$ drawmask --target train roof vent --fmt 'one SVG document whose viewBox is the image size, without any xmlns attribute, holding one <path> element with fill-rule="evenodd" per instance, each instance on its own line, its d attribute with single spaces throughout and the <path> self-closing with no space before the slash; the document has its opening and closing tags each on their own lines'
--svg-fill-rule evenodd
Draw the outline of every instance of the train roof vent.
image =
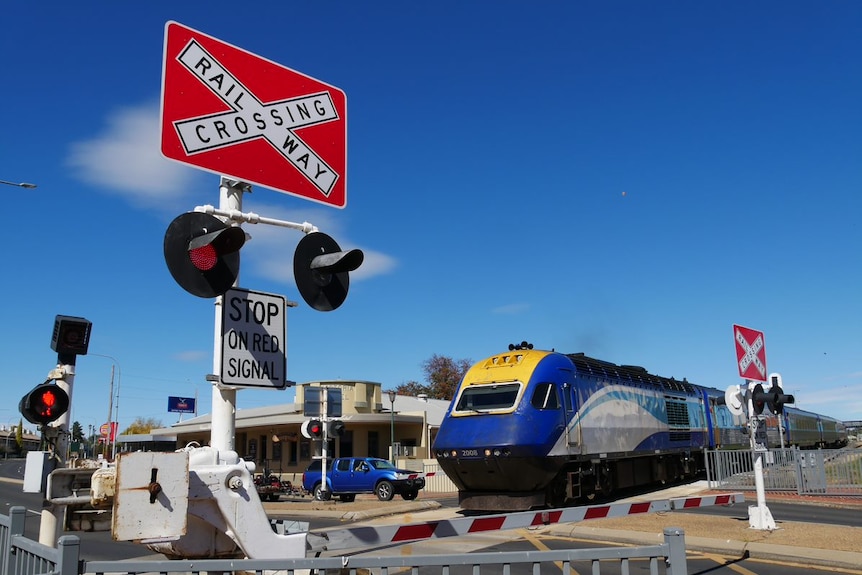
<svg viewBox="0 0 862 575">
<path fill-rule="evenodd" d="M 652 385 L 663 389 L 690 393 L 694 393 L 694 386 L 685 379 L 681 381 L 652 374 L 641 366 L 627 365 L 617 365 L 613 363 L 589 357 L 580 352 L 567 355 L 580 373 L 619 379 L 647 385 Z"/>
<path fill-rule="evenodd" d="M 694 393 L 694 388 L 684 377 L 682 381 L 676 380 L 672 377 L 668 378 L 663 378 L 664 387 L 669 390 L 678 391 L 689 393 Z"/>
</svg>

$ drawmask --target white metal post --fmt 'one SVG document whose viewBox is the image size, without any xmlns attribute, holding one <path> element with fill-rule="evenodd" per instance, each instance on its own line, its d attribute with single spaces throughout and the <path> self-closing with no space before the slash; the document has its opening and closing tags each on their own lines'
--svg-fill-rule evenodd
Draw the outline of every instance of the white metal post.
<svg viewBox="0 0 862 575">
<path fill-rule="evenodd" d="M 211 446 L 218 451 L 235 451 L 235 440 L 236 388 L 221 387 L 222 329 L 222 316 L 223 296 L 217 296 L 215 303 L 214 340 L 213 363 L 213 374 L 215 378 L 212 391 L 212 413 Z M 232 210 L 241 211 L 242 207 L 242 192 L 249 186 L 222 177 L 220 183 L 220 209 L 228 211 Z M 233 286 L 238 286 L 239 280 L 239 273 Z"/>
<path fill-rule="evenodd" d="M 752 529 L 773 531 L 777 528 L 770 511 L 766 505 L 763 472 L 763 452 L 767 447 L 764 437 L 764 445 L 759 445 L 757 440 L 763 423 L 761 416 L 754 414 L 752 381 L 746 380 L 746 393 L 749 421 L 749 430 L 750 444 L 754 460 L 755 490 L 756 488 L 757 505 L 749 507 L 749 524 Z M 766 436 L 765 431 L 762 436 Z"/>
<path fill-rule="evenodd" d="M 322 388 L 323 401 L 321 422 L 322 428 L 322 478 L 321 489 L 323 497 L 321 499 L 328 499 L 325 494 L 330 491 L 328 488 L 327 477 L 328 443 L 328 388 Z"/>
<path fill-rule="evenodd" d="M 69 444 L 69 428 L 75 371 L 75 364 L 60 364 L 48 377 L 55 379 L 58 386 L 66 392 L 69 398 L 69 409 L 51 425 L 56 430 L 56 439 L 54 445 L 54 455 L 57 469 L 64 468 L 66 463 L 66 454 Z M 46 501 L 41 514 L 39 538 L 39 543 L 53 547 L 57 547 L 57 542 L 62 533 L 64 526 L 64 520 L 66 509 L 66 505 L 53 504 Z M 76 356 L 71 356 L 73 363 Z"/>
</svg>

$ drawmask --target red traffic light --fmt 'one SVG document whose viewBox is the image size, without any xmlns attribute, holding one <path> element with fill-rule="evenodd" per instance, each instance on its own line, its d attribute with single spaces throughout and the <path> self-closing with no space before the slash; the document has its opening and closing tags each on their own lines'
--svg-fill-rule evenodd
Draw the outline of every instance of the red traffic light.
<svg viewBox="0 0 862 575">
<path fill-rule="evenodd" d="M 19 409 L 25 419 L 34 424 L 47 424 L 55 421 L 67 412 L 69 407 L 69 397 L 65 390 L 55 384 L 45 382 L 26 394 L 19 403 Z"/>
</svg>

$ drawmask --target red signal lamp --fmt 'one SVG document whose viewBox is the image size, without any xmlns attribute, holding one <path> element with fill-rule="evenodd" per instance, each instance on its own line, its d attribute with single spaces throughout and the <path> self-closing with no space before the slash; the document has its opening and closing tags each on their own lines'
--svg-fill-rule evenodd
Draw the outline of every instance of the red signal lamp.
<svg viewBox="0 0 862 575">
<path fill-rule="evenodd" d="M 43 425 L 54 422 L 68 411 L 70 401 L 67 392 L 56 384 L 47 382 L 37 386 L 23 397 L 19 403 L 19 409 L 21 413 L 30 423 Z"/>
</svg>

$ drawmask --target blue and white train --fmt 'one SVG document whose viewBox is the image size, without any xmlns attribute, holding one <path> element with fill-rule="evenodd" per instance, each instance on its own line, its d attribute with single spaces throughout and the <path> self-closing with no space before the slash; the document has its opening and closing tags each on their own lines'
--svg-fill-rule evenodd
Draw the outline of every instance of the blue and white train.
<svg viewBox="0 0 862 575">
<path fill-rule="evenodd" d="M 749 440 L 744 418 L 732 414 L 724 404 L 725 391 L 651 374 L 641 367 L 614 364 L 582 355 L 535 350 L 525 342 L 473 365 L 465 375 L 437 433 L 433 449 L 440 466 L 458 487 L 461 507 L 466 510 L 516 510 L 567 505 L 611 494 L 614 490 L 656 483 L 667 483 L 698 476 L 703 469 L 704 450 L 749 448 Z M 782 417 L 785 445 L 807 447 L 846 445 L 846 432 L 837 420 L 785 406 L 783 415 L 767 418 L 768 432 L 778 447 L 778 418 Z"/>
</svg>

